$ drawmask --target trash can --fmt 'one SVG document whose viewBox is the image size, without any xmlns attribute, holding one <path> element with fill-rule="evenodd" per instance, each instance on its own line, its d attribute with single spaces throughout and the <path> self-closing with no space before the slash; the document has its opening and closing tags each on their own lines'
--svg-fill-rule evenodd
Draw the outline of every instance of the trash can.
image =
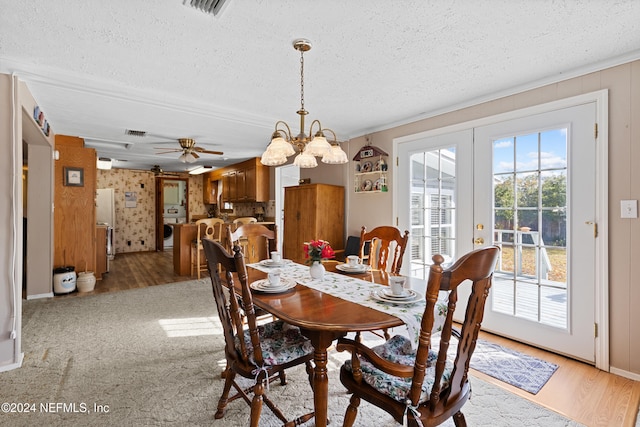
<svg viewBox="0 0 640 427">
<path fill-rule="evenodd" d="M 77 277 L 74 266 L 65 266 L 53 269 L 53 286 L 54 294 L 66 294 L 75 291 L 76 287 L 76 283 Z"/>
</svg>

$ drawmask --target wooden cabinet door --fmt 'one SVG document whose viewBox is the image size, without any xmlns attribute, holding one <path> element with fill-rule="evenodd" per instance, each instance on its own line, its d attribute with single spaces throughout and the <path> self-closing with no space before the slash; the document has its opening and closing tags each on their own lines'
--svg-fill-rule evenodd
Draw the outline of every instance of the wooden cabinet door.
<svg viewBox="0 0 640 427">
<path fill-rule="evenodd" d="M 235 170 L 225 174 L 223 177 L 223 201 L 229 202 L 237 200 L 236 177 L 236 172 Z"/>
<path fill-rule="evenodd" d="M 257 193 L 256 167 L 257 166 L 253 165 L 244 170 L 244 177 L 245 199 L 248 201 L 257 201 Z"/>
<path fill-rule="evenodd" d="M 315 224 L 316 220 L 316 192 L 314 187 L 310 186 L 300 186 L 298 187 L 288 187 L 285 189 L 284 212 L 284 223 L 283 254 L 286 258 L 303 263 L 305 259 L 303 248 L 303 243 L 315 238 L 316 230 Z"/>
<path fill-rule="evenodd" d="M 207 174 L 203 174 L 203 203 L 208 204 L 217 204 L 217 182 L 213 181 L 211 176 L 208 172 Z"/>
<path fill-rule="evenodd" d="M 236 193 L 235 198 L 236 201 L 246 201 L 247 198 L 246 193 L 246 174 L 244 169 L 237 169 L 235 173 Z"/>
</svg>

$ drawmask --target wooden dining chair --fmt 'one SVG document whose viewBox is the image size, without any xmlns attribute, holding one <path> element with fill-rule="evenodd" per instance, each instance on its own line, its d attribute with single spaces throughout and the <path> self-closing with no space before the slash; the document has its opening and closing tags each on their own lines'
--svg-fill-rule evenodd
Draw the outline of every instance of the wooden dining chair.
<svg viewBox="0 0 640 427">
<path fill-rule="evenodd" d="M 306 364 L 306 372 L 311 385 L 313 380 L 313 367 L 311 363 L 314 349 L 309 340 L 302 335 L 298 328 L 278 320 L 258 326 L 243 255 L 239 246 L 234 246 L 233 255 L 229 254 L 220 243 L 205 238 L 203 243 L 212 284 L 214 298 L 224 333 L 227 368 L 224 376 L 225 382 L 222 394 L 219 399 L 215 419 L 223 418 L 228 403 L 241 397 L 251 408 L 250 427 L 258 427 L 263 401 L 287 427 L 303 424 L 313 417 L 313 413 L 308 413 L 288 422 L 286 417 L 265 394 L 265 385 L 279 378 L 282 385 L 286 384 L 285 369 L 302 364 Z M 237 298 L 230 298 L 229 295 L 235 295 L 234 281 L 236 277 L 240 286 L 242 299 L 242 308 Z M 236 375 L 251 380 L 252 384 L 249 388 L 240 386 L 236 381 Z M 237 392 L 233 396 L 229 396 L 232 385 Z"/>
<path fill-rule="evenodd" d="M 373 268 L 395 274 L 400 274 L 404 254 L 408 241 L 409 232 L 405 230 L 403 235 L 398 228 L 391 226 L 379 226 L 367 232 L 366 227 L 362 226 L 360 237 L 360 242 L 359 255 L 362 260 Z M 368 245 L 368 254 L 366 254 L 365 249 Z"/>
<path fill-rule="evenodd" d="M 366 226 L 362 226 L 361 230 L 359 246 L 359 256 L 363 263 L 383 272 L 394 274 L 400 274 L 404 253 L 408 242 L 409 233 L 406 229 L 403 236 L 398 228 L 391 226 L 378 226 L 367 233 Z M 390 336 L 387 329 L 383 329 L 381 333 L 373 331 L 371 332 L 388 340 Z M 360 333 L 356 333 L 356 338 L 359 342 L 361 338 Z M 392 260 L 390 265 L 389 263 L 390 258 Z"/>
<path fill-rule="evenodd" d="M 494 246 L 469 252 L 444 271 L 441 265 L 445 259 L 440 255 L 435 255 L 430 270 L 426 295 L 426 306 L 423 314 L 417 350 L 413 348 L 408 338 L 398 335 L 379 346 L 370 348 L 356 341 L 343 338 L 338 341 L 337 347 L 339 351 L 351 351 L 351 359 L 344 363 L 340 371 L 341 382 L 352 395 L 346 412 L 343 427 L 351 427 L 355 421 L 361 398 L 390 413 L 397 422 L 412 426 L 437 426 L 452 416 L 456 427 L 467 426 L 461 409 L 470 396 L 471 388 L 468 378 L 469 363 L 474 351 L 499 251 L 499 247 Z M 456 351 L 449 354 L 449 344 L 452 335 L 454 314 L 458 297 L 458 286 L 467 280 L 471 281 L 471 289 Z M 438 338 L 432 334 L 435 316 L 434 312 L 439 291 L 449 291 L 448 305 L 445 322 Z"/>
<path fill-rule="evenodd" d="M 240 225 L 248 224 L 257 222 L 257 219 L 254 217 L 240 217 L 233 220 L 233 224 Z"/>
<path fill-rule="evenodd" d="M 206 262 L 203 262 L 203 258 L 204 252 L 202 242 L 203 238 L 207 238 L 218 241 L 221 239 L 222 228 L 224 221 L 218 218 L 207 218 L 195 221 L 196 229 L 196 239 L 192 242 L 191 247 L 190 259 L 191 261 L 191 276 L 194 276 L 194 269 L 197 273 L 197 278 L 200 279 L 202 271 L 207 271 Z"/>
<path fill-rule="evenodd" d="M 226 230 L 226 240 L 230 249 L 235 245 L 239 245 L 245 257 L 245 263 L 253 263 L 270 257 L 270 251 L 277 249 L 277 229 L 275 228 L 272 230 L 261 224 L 249 223 L 250 224 L 240 225 L 233 232 L 231 226 L 227 225 Z"/>
</svg>

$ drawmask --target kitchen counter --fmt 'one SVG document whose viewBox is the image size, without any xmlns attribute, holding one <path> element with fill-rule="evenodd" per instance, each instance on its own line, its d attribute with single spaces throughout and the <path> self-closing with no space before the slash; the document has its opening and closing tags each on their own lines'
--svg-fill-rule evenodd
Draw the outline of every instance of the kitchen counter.
<svg viewBox="0 0 640 427">
<path fill-rule="evenodd" d="M 174 230 L 173 253 L 173 262 L 175 274 L 182 276 L 191 276 L 191 244 L 196 238 L 197 228 L 195 224 L 187 223 L 183 224 L 172 224 Z"/>
<path fill-rule="evenodd" d="M 191 276 L 191 243 L 196 240 L 197 234 L 197 226 L 193 223 L 185 223 L 183 224 L 170 224 L 173 228 L 174 232 L 173 249 L 173 262 L 175 274 L 182 276 Z M 257 223 L 267 226 L 269 228 L 273 228 L 275 222 L 266 221 Z M 226 240 L 223 236 L 223 245 Z M 265 254 L 262 254 L 264 259 Z M 230 222 L 226 224 L 232 224 Z"/>
</svg>

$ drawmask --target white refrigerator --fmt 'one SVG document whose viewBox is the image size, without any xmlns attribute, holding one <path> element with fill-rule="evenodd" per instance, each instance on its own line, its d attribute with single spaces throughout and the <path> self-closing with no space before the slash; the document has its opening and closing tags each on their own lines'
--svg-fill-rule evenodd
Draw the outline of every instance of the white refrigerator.
<svg viewBox="0 0 640 427">
<path fill-rule="evenodd" d="M 107 225 L 107 254 L 108 260 L 113 260 L 115 253 L 115 233 L 116 227 L 115 204 L 115 196 L 114 189 L 97 189 L 96 206 L 96 221 L 98 225 Z M 110 269 L 107 265 L 107 271 Z"/>
</svg>

